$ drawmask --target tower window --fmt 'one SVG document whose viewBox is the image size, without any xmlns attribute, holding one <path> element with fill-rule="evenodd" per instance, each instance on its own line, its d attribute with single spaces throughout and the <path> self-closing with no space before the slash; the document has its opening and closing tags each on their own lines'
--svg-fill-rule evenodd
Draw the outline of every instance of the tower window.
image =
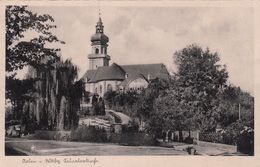
<svg viewBox="0 0 260 167">
<path fill-rule="evenodd" d="M 95 53 L 98 54 L 99 53 L 99 49 L 97 48 L 96 47 Z"/>
</svg>

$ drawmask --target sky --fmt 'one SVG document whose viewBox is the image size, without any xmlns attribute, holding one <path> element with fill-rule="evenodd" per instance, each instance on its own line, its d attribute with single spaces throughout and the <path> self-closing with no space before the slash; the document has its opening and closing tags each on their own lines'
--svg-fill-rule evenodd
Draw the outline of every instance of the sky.
<svg viewBox="0 0 260 167">
<path fill-rule="evenodd" d="M 110 65 L 114 62 L 120 65 L 135 64 L 164 63 L 170 72 L 175 72 L 176 69 L 172 58 L 174 53 L 191 44 L 196 43 L 204 48 L 209 47 L 211 52 L 218 52 L 220 57 L 220 64 L 226 64 L 229 75 L 228 82 L 236 86 L 240 86 L 242 90 L 246 91 L 254 96 L 254 13 L 253 8 L 247 7 L 183 7 L 161 6 L 145 7 L 103 6 L 86 6 L 82 7 L 78 6 L 55 7 L 47 6 L 30 6 L 29 9 L 40 14 L 49 14 L 54 18 L 57 28 L 51 32 L 59 38 L 67 43 L 65 45 L 56 45 L 61 48 L 61 54 L 64 59 L 71 58 L 73 63 L 79 67 L 79 79 L 88 69 L 89 62 L 87 57 L 91 52 L 90 38 L 95 32 L 95 26 L 99 16 L 99 7 L 104 27 L 104 32 L 109 38 L 108 49 L 108 53 L 111 57 Z"/>
</svg>

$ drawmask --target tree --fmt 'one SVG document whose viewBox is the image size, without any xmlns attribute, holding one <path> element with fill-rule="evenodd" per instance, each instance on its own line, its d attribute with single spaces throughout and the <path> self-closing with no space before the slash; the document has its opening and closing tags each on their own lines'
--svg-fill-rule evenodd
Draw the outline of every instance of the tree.
<svg viewBox="0 0 260 167">
<path fill-rule="evenodd" d="M 99 97 L 98 104 L 98 106 L 99 110 L 98 115 L 105 115 L 105 103 L 103 98 L 101 97 Z"/>
<path fill-rule="evenodd" d="M 41 70 L 37 69 L 31 67 L 29 72 L 27 76 L 29 78 L 37 78 L 37 82 L 33 85 L 37 91 L 31 95 L 35 99 L 26 105 L 32 106 L 28 108 L 30 115 L 34 115 L 36 118 L 40 128 L 42 129 L 57 130 L 68 130 L 76 128 L 78 125 L 78 112 L 80 108 L 80 100 L 81 102 L 83 92 L 85 92 L 84 87 L 84 83 L 80 80 L 76 82 L 77 76 L 77 72 L 78 70 L 76 66 L 72 64 L 71 60 L 64 61 L 60 60 L 52 65 L 54 68 L 49 68 L 45 70 Z"/>
<path fill-rule="evenodd" d="M 232 85 L 228 85 L 225 90 L 224 90 L 220 96 L 219 114 L 219 118 L 218 121 L 222 127 L 226 127 L 235 122 L 239 119 L 247 126 L 254 128 L 254 99 L 250 94 L 243 91 L 238 87 L 236 87 Z"/>
<path fill-rule="evenodd" d="M 22 115 L 22 111 L 23 105 L 26 101 L 28 101 L 32 100 L 32 97 L 28 94 L 35 92 L 34 85 L 33 87 L 34 80 L 32 79 L 25 80 L 21 80 L 13 78 L 13 76 L 8 76 L 10 77 L 6 77 L 6 91 L 5 93 L 6 99 L 9 99 L 13 107 L 13 119 L 21 119 Z"/>
<path fill-rule="evenodd" d="M 38 15 L 28 10 L 26 6 L 7 6 L 6 9 L 6 70 L 7 72 L 11 72 L 18 69 L 22 69 L 23 67 L 28 65 L 32 66 L 36 68 L 40 66 L 44 66 L 49 65 L 55 61 L 58 57 L 56 53 L 59 49 L 50 48 L 46 48 L 45 44 L 55 42 L 60 42 L 64 43 L 51 33 L 50 29 L 56 28 L 56 26 L 51 24 L 55 20 L 49 15 Z M 39 35 L 39 36 L 28 41 L 23 41 L 25 31 L 36 31 Z M 42 62 L 43 59 L 49 60 L 46 62 Z M 48 59 L 45 58 L 48 57 Z"/>
<path fill-rule="evenodd" d="M 156 126 L 159 125 L 164 125 L 159 123 L 160 121 L 155 112 L 154 107 L 155 100 L 160 96 L 167 94 L 167 90 L 168 90 L 171 84 L 171 80 L 169 76 L 164 78 L 156 78 L 150 81 L 147 89 L 145 89 L 138 93 L 136 91 L 118 92 L 113 91 L 107 92 L 105 93 L 104 98 L 106 102 L 106 104 L 111 108 L 120 111 L 129 116 L 134 120 L 140 124 L 143 122 L 147 123 L 146 124 L 146 131 L 149 132 L 153 133 L 162 129 L 162 126 Z"/>
<path fill-rule="evenodd" d="M 150 133 L 154 134 L 159 135 L 164 131 L 170 130 L 175 131 L 179 131 L 181 141 L 182 139 L 182 135 L 181 130 L 191 130 L 193 127 L 192 120 L 193 116 L 191 112 L 189 112 L 189 107 L 185 104 L 183 102 L 181 98 L 180 90 L 183 90 L 179 87 L 179 83 L 176 77 L 172 76 L 167 78 L 159 78 L 152 81 L 149 85 L 148 89 L 149 93 L 144 100 L 141 106 L 138 111 L 141 116 L 142 114 L 143 119 L 146 123 L 146 130 Z M 142 107 L 144 103 L 146 107 Z"/>
<path fill-rule="evenodd" d="M 161 112 L 158 110 L 156 110 L 156 99 L 167 94 L 170 86 L 171 85 L 171 81 L 170 77 L 165 77 L 161 78 L 156 78 L 150 81 L 148 85 L 148 88 L 143 90 L 141 94 L 138 94 L 136 101 L 132 108 L 133 108 L 132 113 L 132 117 L 138 119 L 140 124 L 145 123 L 145 128 L 144 126 L 146 132 L 156 134 L 164 129 L 165 129 L 165 121 L 163 117 L 160 116 Z"/>
<path fill-rule="evenodd" d="M 178 81 L 178 87 L 179 101 L 189 107 L 188 111 L 194 115 L 194 123 L 195 127 L 201 130 L 207 130 L 214 129 L 217 122 L 217 118 L 218 114 L 216 108 L 219 104 L 218 97 L 221 92 L 226 86 L 226 81 L 228 77 L 228 74 L 226 70 L 226 66 L 222 66 L 218 64 L 220 59 L 218 53 L 211 53 L 209 49 L 203 50 L 199 45 L 193 44 L 179 51 L 174 53 L 174 61 L 177 66 L 178 70 L 176 74 L 176 77 Z"/>
<path fill-rule="evenodd" d="M 59 59 L 57 52 L 60 49 L 48 48 L 47 49 L 46 44 L 54 42 L 59 42 L 64 43 L 55 36 L 49 31 L 52 29 L 57 27 L 51 23 L 55 21 L 51 16 L 47 15 L 38 15 L 28 10 L 26 6 L 6 6 L 6 23 L 5 27 L 6 31 L 6 84 L 6 99 L 9 99 L 14 107 L 13 108 L 21 113 L 22 107 L 25 101 L 25 97 L 32 93 L 34 79 L 26 80 L 19 80 L 15 78 L 16 74 L 14 71 L 21 69 L 26 66 L 30 66 L 36 69 L 44 70 L 51 67 L 51 64 Z M 29 40 L 25 41 L 25 32 L 29 32 L 34 30 L 39 36 Z M 20 117 L 15 118 L 20 120 Z M 34 98 L 31 95 L 30 98 Z"/>
<path fill-rule="evenodd" d="M 117 95 L 116 91 L 107 91 L 104 95 L 104 99 L 107 106 L 110 108 L 114 107 L 115 99 L 116 95 Z"/>
</svg>

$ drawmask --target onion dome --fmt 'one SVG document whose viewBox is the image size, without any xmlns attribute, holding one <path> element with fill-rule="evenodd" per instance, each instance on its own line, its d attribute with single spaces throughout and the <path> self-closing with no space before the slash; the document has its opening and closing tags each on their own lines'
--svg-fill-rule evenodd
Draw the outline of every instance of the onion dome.
<svg viewBox="0 0 260 167">
<path fill-rule="evenodd" d="M 96 26 L 96 32 L 95 34 L 91 36 L 91 42 L 95 44 L 107 44 L 109 42 L 109 38 L 104 34 L 104 27 L 101 19 L 100 16 Z"/>
</svg>

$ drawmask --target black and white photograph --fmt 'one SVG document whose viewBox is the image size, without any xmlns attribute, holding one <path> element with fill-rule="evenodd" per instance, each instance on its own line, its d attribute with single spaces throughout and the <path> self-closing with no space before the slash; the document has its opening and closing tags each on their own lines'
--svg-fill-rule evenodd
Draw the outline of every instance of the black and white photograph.
<svg viewBox="0 0 260 167">
<path fill-rule="evenodd" d="M 4 84 L 5 91 L 3 102 L 3 155 L 8 158 L 30 156 L 20 159 L 21 163 L 66 164 L 88 163 L 95 166 L 101 156 L 116 157 L 159 157 L 173 158 L 182 157 L 204 157 L 209 156 L 256 157 L 256 148 L 255 127 L 257 86 L 256 65 L 256 40 L 256 8 L 252 5 L 217 6 L 211 5 L 175 5 L 174 1 L 168 4 L 141 1 L 134 3 L 91 1 L 81 5 L 61 3 L 7 3 L 1 7 L 4 11 L 3 27 L 5 42 L 5 49 L 2 56 L 5 72 Z M 54 158 L 33 159 L 37 156 Z M 84 156 L 88 158 L 76 158 Z"/>
</svg>

